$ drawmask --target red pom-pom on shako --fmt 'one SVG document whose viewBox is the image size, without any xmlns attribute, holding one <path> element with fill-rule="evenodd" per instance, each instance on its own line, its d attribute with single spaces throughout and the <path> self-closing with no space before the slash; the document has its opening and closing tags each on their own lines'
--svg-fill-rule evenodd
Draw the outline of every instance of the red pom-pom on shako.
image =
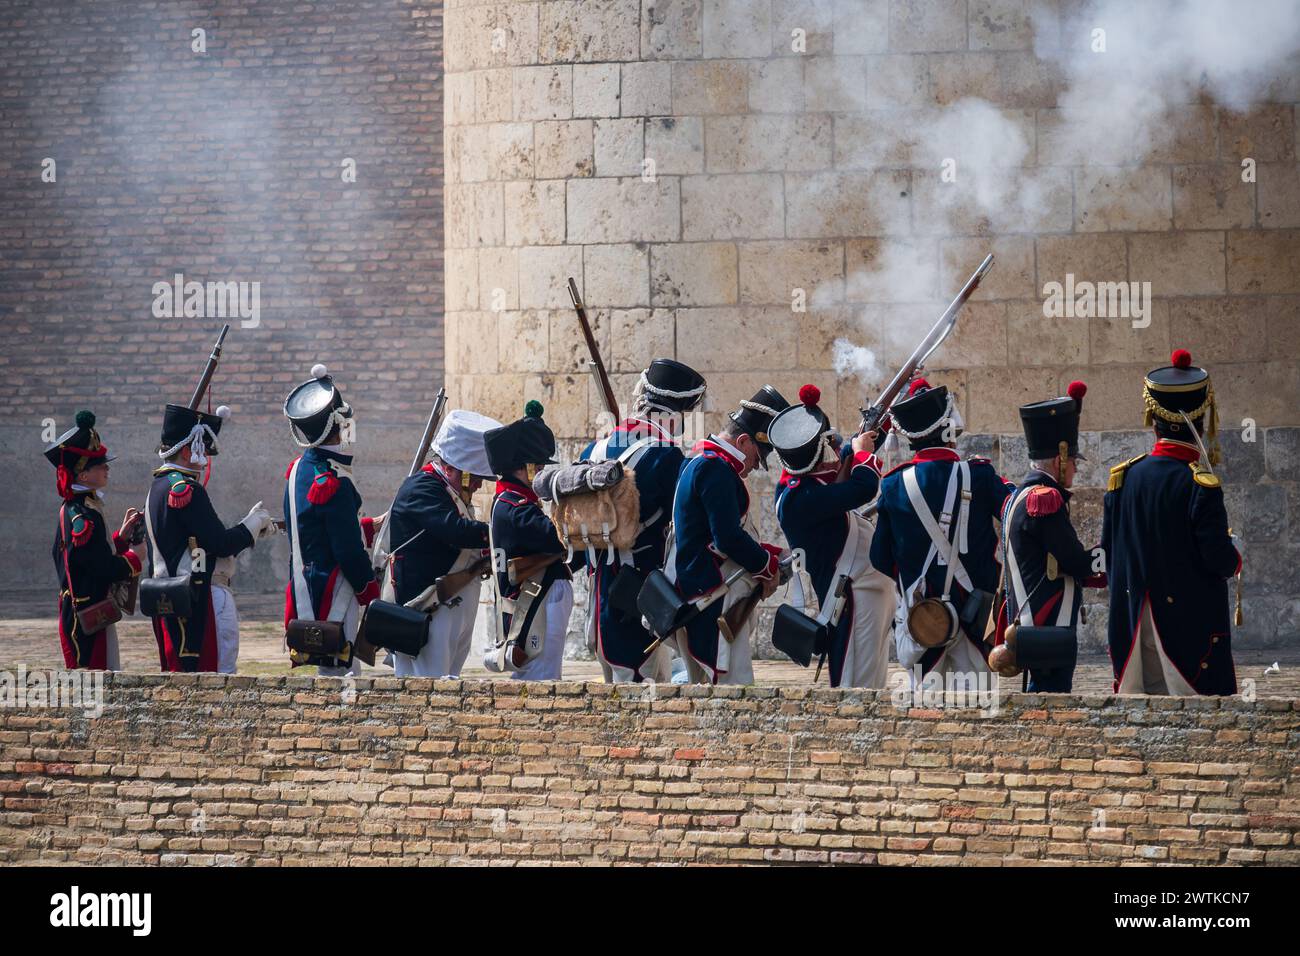
<svg viewBox="0 0 1300 956">
<path fill-rule="evenodd" d="M 1076 380 L 1071 382 L 1067 388 L 1067 395 L 1077 402 L 1081 402 L 1087 391 L 1087 387 L 1084 382 Z"/>
<path fill-rule="evenodd" d="M 918 391 L 927 390 L 931 388 L 930 384 L 923 378 L 918 377 L 911 382 L 908 388 L 908 397 L 915 395 Z"/>
<path fill-rule="evenodd" d="M 821 395 L 820 389 L 811 384 L 805 384 L 799 389 L 798 396 L 801 403 L 808 406 L 816 406 L 819 402 Z"/>
<path fill-rule="evenodd" d="M 1182 369 L 1190 368 L 1192 364 L 1192 358 L 1188 350 L 1179 348 L 1174 350 L 1171 356 L 1171 363 L 1175 368 Z"/>
</svg>

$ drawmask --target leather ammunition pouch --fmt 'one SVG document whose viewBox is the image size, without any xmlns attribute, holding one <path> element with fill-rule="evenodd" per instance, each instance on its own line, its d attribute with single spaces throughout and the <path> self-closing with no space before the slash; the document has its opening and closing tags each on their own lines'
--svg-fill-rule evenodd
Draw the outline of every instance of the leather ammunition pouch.
<svg viewBox="0 0 1300 956">
<path fill-rule="evenodd" d="M 363 639 L 371 645 L 411 656 L 417 656 L 428 641 L 429 613 L 395 603 L 381 600 L 373 600 L 365 608 L 358 630 L 358 641 Z"/>
<path fill-rule="evenodd" d="M 1013 624 L 1006 629 L 1006 641 L 1013 651 L 1016 666 L 1023 669 L 1045 669 L 1073 667 L 1077 659 L 1077 633 L 1075 628 L 1059 626 L 1029 626 Z"/>
<path fill-rule="evenodd" d="M 190 617 L 192 612 L 192 579 L 189 573 L 167 577 L 142 578 L 139 589 L 139 602 L 142 613 L 152 618 L 171 616 L 186 618 Z"/>
<path fill-rule="evenodd" d="M 84 608 L 77 610 L 76 614 L 80 630 L 87 636 L 95 634 L 120 620 L 122 616 L 122 611 L 111 598 L 106 598 Z"/>
<path fill-rule="evenodd" d="M 637 597 L 636 606 L 652 634 L 658 638 L 665 638 L 680 628 L 691 614 L 694 606 L 682 597 L 674 585 L 661 570 L 654 570 L 647 575 Z"/>
<path fill-rule="evenodd" d="M 788 604 L 783 604 L 778 608 L 774 620 L 772 642 L 774 647 L 784 653 L 800 666 L 809 667 L 813 656 L 825 653 L 829 645 L 829 626 Z"/>
<path fill-rule="evenodd" d="M 646 578 L 632 565 L 618 565 L 608 591 L 608 604 L 626 619 L 637 620 L 640 615 L 637 600 Z"/>
<path fill-rule="evenodd" d="M 976 588 L 967 597 L 959 613 L 959 619 L 964 631 L 978 645 L 983 641 L 994 607 L 996 594 Z"/>
<path fill-rule="evenodd" d="M 286 630 L 286 642 L 290 649 L 304 654 L 336 657 L 341 655 L 346 645 L 342 621 L 321 621 L 306 619 L 294 619 L 289 621 Z"/>
</svg>

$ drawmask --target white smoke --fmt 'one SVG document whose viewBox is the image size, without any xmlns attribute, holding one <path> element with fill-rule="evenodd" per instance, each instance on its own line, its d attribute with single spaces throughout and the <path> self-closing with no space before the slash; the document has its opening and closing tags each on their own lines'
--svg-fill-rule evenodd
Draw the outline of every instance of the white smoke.
<svg viewBox="0 0 1300 956">
<path fill-rule="evenodd" d="M 879 164 L 912 168 L 911 206 L 882 210 L 879 246 L 867 261 L 851 264 L 843 286 L 848 302 L 933 303 L 936 317 L 992 245 L 963 250 L 964 259 L 942 256 L 940 237 L 1071 231 L 1074 227 L 1071 170 L 1074 165 L 1137 165 L 1169 145 L 1197 106 L 1241 111 L 1274 97 L 1286 103 L 1300 96 L 1300 4 L 1292 0 L 1261 0 L 1247 4 L 1226 0 L 1101 0 L 1061 17 L 1055 5 L 1033 8 L 1034 52 L 1061 84 L 1055 110 L 1008 109 L 974 96 L 918 108 L 907 88 L 883 103 L 879 86 L 860 106 L 874 120 L 864 126 L 856 154 L 879 159 Z M 865 346 L 878 345 L 874 336 L 909 341 L 923 333 L 901 327 L 912 313 L 895 309 L 870 310 L 858 316 Z M 834 345 L 835 372 L 869 380 L 881 368 L 851 358 L 860 344 L 844 338 Z M 943 368 L 943 348 L 931 360 L 935 368 Z M 809 112 L 821 108 L 818 102 L 804 103 Z M 1223 152 L 1224 162 L 1241 159 Z"/>
</svg>

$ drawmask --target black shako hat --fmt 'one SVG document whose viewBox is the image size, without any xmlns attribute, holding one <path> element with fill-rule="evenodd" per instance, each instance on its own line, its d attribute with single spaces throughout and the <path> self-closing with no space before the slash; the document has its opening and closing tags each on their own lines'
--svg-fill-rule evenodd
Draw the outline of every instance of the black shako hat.
<svg viewBox="0 0 1300 956">
<path fill-rule="evenodd" d="M 765 385 L 749 400 L 741 400 L 740 409 L 729 416 L 730 420 L 736 424 L 758 444 L 762 467 L 766 470 L 768 457 L 772 450 L 768 432 L 773 419 L 790 405 L 773 386 Z"/>
<path fill-rule="evenodd" d="M 523 417 L 507 425 L 492 429 L 484 433 L 484 442 L 489 464 L 495 474 L 503 477 L 527 465 L 555 464 L 556 443 L 554 435 L 543 419 L 544 407 L 537 400 L 531 400 L 526 403 Z"/>
<path fill-rule="evenodd" d="M 180 446 L 192 440 L 196 427 L 202 424 L 212 431 L 210 436 L 205 435 L 204 444 L 205 454 L 210 456 L 218 454 L 218 448 L 214 440 L 226 418 L 231 414 L 226 406 L 220 406 L 214 414 L 191 409 L 184 405 L 166 404 L 164 411 L 160 442 L 163 451 L 178 451 Z"/>
<path fill-rule="evenodd" d="M 912 442 L 928 439 L 952 417 L 953 402 L 946 386 L 931 387 L 925 379 L 917 378 L 909 386 L 908 397 L 895 403 L 889 411 L 895 426 L 894 430 Z"/>
<path fill-rule="evenodd" d="M 45 449 L 43 454 L 57 470 L 56 487 L 61 497 L 67 499 L 72 496 L 72 485 L 77 474 L 100 464 L 115 460 L 117 456 L 110 456 L 94 427 L 97 418 L 91 411 L 83 410 L 76 413 L 75 426 L 64 433 Z"/>
<path fill-rule="evenodd" d="M 659 358 L 652 361 L 642 373 L 637 387 L 647 406 L 666 412 L 684 412 L 695 408 L 703 399 L 706 389 L 705 379 L 697 372 L 683 363 L 670 359 Z"/>
<path fill-rule="evenodd" d="M 1078 438 L 1082 401 L 1087 389 L 1082 381 L 1073 381 L 1068 387 L 1066 396 L 1028 404 L 1020 407 L 1019 412 L 1028 450 L 1028 458 L 1033 461 L 1055 458 L 1059 455 L 1062 442 L 1066 445 L 1066 453 L 1069 457 L 1084 458 L 1079 452 Z"/>
<path fill-rule="evenodd" d="M 352 407 L 344 400 L 339 389 L 323 364 L 317 364 L 311 370 L 312 378 L 294 388 L 284 402 L 284 414 L 290 421 L 295 440 L 303 447 L 314 447 L 322 443 L 341 421 L 353 417 Z"/>
<path fill-rule="evenodd" d="M 1180 348 L 1173 351 L 1170 365 L 1153 370 L 1146 375 L 1143 388 L 1144 426 L 1153 426 L 1160 435 L 1190 444 L 1196 440 L 1189 430 L 1183 415 L 1195 423 L 1206 440 L 1211 464 L 1218 464 L 1221 456 L 1217 439 L 1218 415 L 1214 392 L 1208 371 L 1193 365 L 1190 352 Z"/>
<path fill-rule="evenodd" d="M 820 463 L 830 430 L 829 419 L 819 406 L 821 392 L 815 385 L 807 384 L 800 388 L 798 395 L 801 404 L 793 405 L 780 412 L 772 421 L 768 430 L 769 441 L 789 475 L 799 475 L 810 472 Z"/>
</svg>

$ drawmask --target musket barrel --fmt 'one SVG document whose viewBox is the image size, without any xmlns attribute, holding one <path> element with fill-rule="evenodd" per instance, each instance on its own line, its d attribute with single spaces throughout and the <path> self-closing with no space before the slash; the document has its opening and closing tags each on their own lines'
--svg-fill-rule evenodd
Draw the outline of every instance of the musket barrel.
<svg viewBox="0 0 1300 956">
<path fill-rule="evenodd" d="M 197 410 L 201 401 L 211 382 L 220 359 L 224 341 L 230 329 L 230 324 L 223 324 L 206 364 L 197 386 L 193 393 L 188 406 L 190 410 Z"/>
</svg>

